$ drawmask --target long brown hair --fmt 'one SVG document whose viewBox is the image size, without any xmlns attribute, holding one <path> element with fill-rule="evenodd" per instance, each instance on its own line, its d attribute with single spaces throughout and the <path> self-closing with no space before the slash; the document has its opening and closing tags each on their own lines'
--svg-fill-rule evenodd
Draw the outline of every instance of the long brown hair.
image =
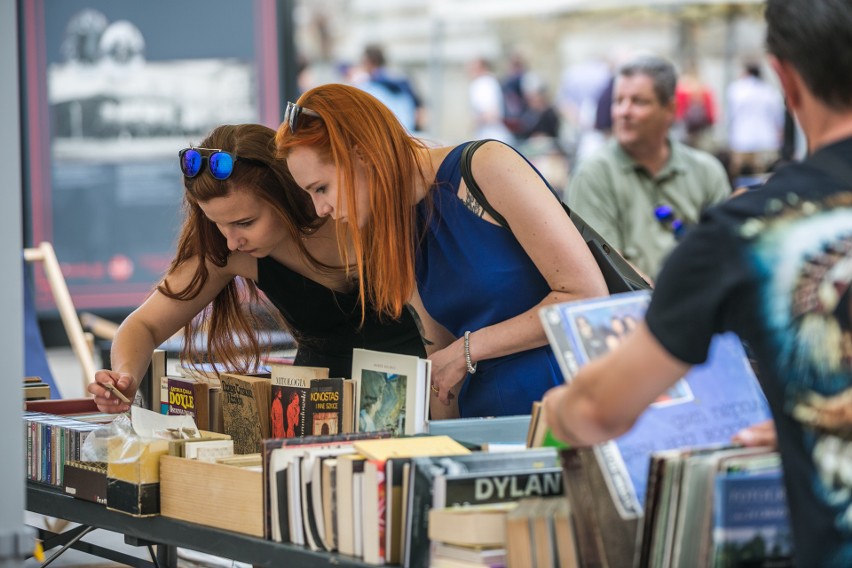
<svg viewBox="0 0 852 568">
<path fill-rule="evenodd" d="M 344 200 L 351 219 L 357 219 L 357 208 L 354 187 L 356 164 L 359 159 L 363 163 L 369 192 L 370 222 L 362 229 L 355 223 L 337 224 L 338 243 L 346 266 L 352 265 L 346 244 L 351 235 L 363 311 L 368 301 L 378 313 L 398 318 L 414 290 L 414 262 L 416 230 L 414 185 L 417 179 L 425 179 L 417 153 L 426 145 L 409 135 L 390 110 L 373 96 L 359 89 L 341 84 L 327 84 L 309 90 L 299 98 L 299 105 L 318 114 L 318 118 L 302 112 L 294 133 L 286 120 L 278 129 L 276 143 L 279 158 L 286 159 L 293 147 L 310 146 L 317 151 L 321 160 L 336 165 L 339 177 L 338 208 Z"/>
<path fill-rule="evenodd" d="M 197 146 L 228 151 L 237 157 L 232 175 L 225 180 L 217 180 L 205 169 L 194 178 L 184 178 L 184 219 L 177 246 L 177 252 L 168 270 L 166 278 L 157 288 L 160 293 L 177 300 L 189 300 L 196 297 L 209 277 L 205 260 L 222 267 L 226 264 L 230 253 L 225 237 L 201 210 L 199 203 L 226 196 L 235 188 L 251 192 L 276 212 L 282 226 L 289 234 L 306 260 L 321 268 L 331 268 L 316 261 L 305 248 L 301 236 L 314 232 L 324 221 L 318 218 L 310 199 L 296 185 L 284 161 L 274 159 L 274 130 L 258 124 L 218 126 Z M 185 341 L 180 360 L 191 363 L 202 361 L 196 339 L 204 328 L 207 334 L 207 353 L 211 359 L 239 372 L 247 372 L 258 367 L 262 351 L 256 333 L 265 326 L 270 315 L 286 330 L 286 322 L 259 294 L 254 282 L 238 277 L 229 283 L 200 314 L 185 326 Z M 183 290 L 172 290 L 167 281 L 168 275 L 193 257 L 199 261 L 193 278 Z"/>
</svg>

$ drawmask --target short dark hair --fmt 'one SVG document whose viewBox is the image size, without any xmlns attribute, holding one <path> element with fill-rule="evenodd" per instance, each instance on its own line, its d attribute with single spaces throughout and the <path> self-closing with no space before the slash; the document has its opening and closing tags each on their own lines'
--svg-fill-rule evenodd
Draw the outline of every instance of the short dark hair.
<svg viewBox="0 0 852 568">
<path fill-rule="evenodd" d="M 376 44 L 369 44 L 364 49 L 364 59 L 368 61 L 371 64 L 377 67 L 383 67 L 386 65 L 386 61 L 382 47 Z"/>
<path fill-rule="evenodd" d="M 636 75 L 645 75 L 652 79 L 655 93 L 660 104 L 665 105 L 671 101 L 675 94 L 677 79 L 677 73 L 673 64 L 666 59 L 655 55 L 641 55 L 622 65 L 618 70 L 618 76 L 629 77 Z"/>
<path fill-rule="evenodd" d="M 765 15 L 767 26 L 766 44 L 768 52 L 780 60 L 788 62 L 796 69 L 811 92 L 826 105 L 839 110 L 852 108 L 852 74 L 848 73 L 852 66 L 852 13 L 848 0 L 768 0 Z"/>
<path fill-rule="evenodd" d="M 759 64 L 755 62 L 748 62 L 744 66 L 747 74 L 758 79 L 761 78 L 761 69 Z"/>
</svg>

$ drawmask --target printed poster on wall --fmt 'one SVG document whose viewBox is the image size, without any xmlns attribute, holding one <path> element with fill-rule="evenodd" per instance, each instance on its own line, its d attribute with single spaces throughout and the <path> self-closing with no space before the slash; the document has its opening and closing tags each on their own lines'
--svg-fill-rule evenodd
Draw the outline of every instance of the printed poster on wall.
<svg viewBox="0 0 852 568">
<path fill-rule="evenodd" d="M 77 309 L 127 310 L 138 305 L 163 275 L 173 255 L 182 215 L 183 186 L 177 156 L 180 149 L 200 142 L 214 126 L 225 123 L 259 122 L 276 128 L 279 114 L 278 53 L 275 2 L 235 0 L 149 0 L 143 3 L 126 0 L 35 0 L 21 3 L 25 83 L 26 123 L 28 245 L 52 241 Z M 36 303 L 40 313 L 54 309 L 46 280 L 36 269 Z"/>
</svg>

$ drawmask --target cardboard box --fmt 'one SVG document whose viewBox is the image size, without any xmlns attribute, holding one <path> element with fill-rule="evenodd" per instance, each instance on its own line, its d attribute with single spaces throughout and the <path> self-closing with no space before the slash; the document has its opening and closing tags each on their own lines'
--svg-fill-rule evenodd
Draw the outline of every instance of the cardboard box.
<svg viewBox="0 0 852 568">
<path fill-rule="evenodd" d="M 65 493 L 69 494 L 77 498 L 105 505 L 107 501 L 107 464 L 103 462 L 68 461 L 64 465 L 63 481 Z"/>
<path fill-rule="evenodd" d="M 160 515 L 189 522 L 263 538 L 264 515 L 262 489 L 262 471 L 220 463 L 203 462 L 179 457 L 165 455 L 160 458 Z M 257 465 L 261 463 L 257 453 Z M 238 456 L 245 459 L 250 456 Z"/>
<path fill-rule="evenodd" d="M 116 436 L 108 439 L 107 490 L 107 508 L 137 516 L 150 516 L 159 514 L 159 485 L 160 481 L 159 458 L 168 452 L 168 440 L 160 439 L 153 440 L 127 439 Z"/>
</svg>

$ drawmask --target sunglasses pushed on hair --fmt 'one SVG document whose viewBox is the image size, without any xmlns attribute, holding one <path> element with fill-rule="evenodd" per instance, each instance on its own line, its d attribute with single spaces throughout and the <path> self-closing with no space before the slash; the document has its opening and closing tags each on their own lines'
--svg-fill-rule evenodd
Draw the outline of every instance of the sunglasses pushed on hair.
<svg viewBox="0 0 852 568">
<path fill-rule="evenodd" d="M 310 117 L 316 118 L 320 118 L 320 116 L 317 112 L 288 101 L 287 104 L 284 115 L 284 120 L 288 125 L 291 133 L 296 133 L 300 119 L 303 114 Z"/>
<path fill-rule="evenodd" d="M 211 175 L 218 180 L 226 180 L 232 175 L 235 162 L 243 161 L 259 165 L 266 165 L 257 160 L 242 158 L 224 150 L 199 147 L 190 147 L 179 151 L 180 168 L 184 176 L 188 178 L 193 178 L 200 174 L 206 164 Z M 201 152 L 211 152 L 206 156 Z"/>
</svg>

